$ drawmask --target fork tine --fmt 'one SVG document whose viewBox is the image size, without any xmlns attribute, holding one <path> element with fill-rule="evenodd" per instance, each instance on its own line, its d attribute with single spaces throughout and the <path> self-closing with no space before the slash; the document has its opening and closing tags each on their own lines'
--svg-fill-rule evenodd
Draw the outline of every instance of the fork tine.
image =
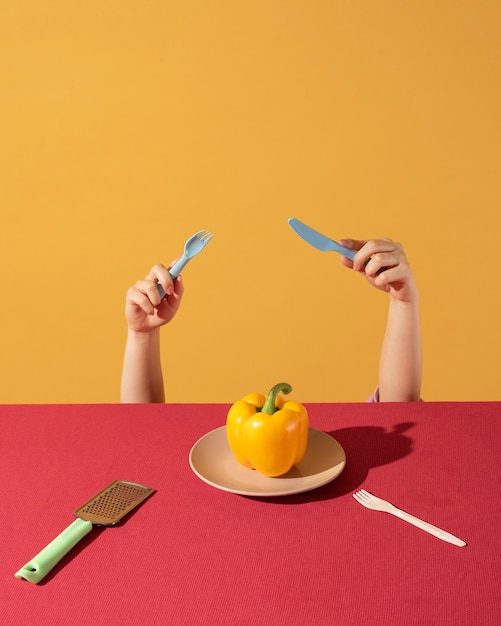
<svg viewBox="0 0 501 626">
<path fill-rule="evenodd" d="M 368 492 L 362 489 L 355 493 L 354 496 L 357 500 L 359 502 L 363 504 L 367 502 L 371 499 L 371 494 Z"/>
<path fill-rule="evenodd" d="M 209 231 L 205 230 L 202 230 L 197 233 L 196 234 L 195 236 L 203 241 L 207 241 L 211 239 L 214 235 L 214 234 Z"/>
</svg>

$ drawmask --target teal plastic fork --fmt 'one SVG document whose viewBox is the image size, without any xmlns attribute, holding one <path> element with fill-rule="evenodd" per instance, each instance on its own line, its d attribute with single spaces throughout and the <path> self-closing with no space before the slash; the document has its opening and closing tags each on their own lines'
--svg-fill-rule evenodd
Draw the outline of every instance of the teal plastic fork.
<svg viewBox="0 0 501 626">
<path fill-rule="evenodd" d="M 206 230 L 201 230 L 193 235 L 185 242 L 183 255 L 180 258 L 169 271 L 170 276 L 174 279 L 178 276 L 189 261 L 202 251 L 209 241 L 213 238 L 214 234 Z M 162 300 L 166 295 L 164 290 L 160 284 L 158 284 L 158 290 Z"/>
</svg>

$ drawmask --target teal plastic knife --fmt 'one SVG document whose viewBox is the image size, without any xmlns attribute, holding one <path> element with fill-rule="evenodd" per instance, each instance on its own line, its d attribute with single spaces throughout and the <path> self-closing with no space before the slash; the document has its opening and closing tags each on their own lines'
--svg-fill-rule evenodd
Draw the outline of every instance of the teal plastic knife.
<svg viewBox="0 0 501 626">
<path fill-rule="evenodd" d="M 356 254 L 356 251 L 342 246 L 334 240 L 318 232 L 295 218 L 289 218 L 288 222 L 292 229 L 305 241 L 320 251 L 335 251 L 345 256 L 352 261 L 353 261 Z"/>
</svg>

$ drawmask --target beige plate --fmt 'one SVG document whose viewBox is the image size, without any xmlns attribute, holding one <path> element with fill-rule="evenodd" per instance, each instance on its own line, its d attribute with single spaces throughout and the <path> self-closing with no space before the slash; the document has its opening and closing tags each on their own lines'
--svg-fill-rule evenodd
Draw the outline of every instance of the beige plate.
<svg viewBox="0 0 501 626">
<path fill-rule="evenodd" d="M 343 471 L 346 461 L 345 452 L 337 441 L 324 432 L 310 428 L 307 451 L 302 461 L 285 475 L 274 478 L 265 476 L 253 470 L 245 468 L 236 461 L 227 441 L 225 425 L 210 432 L 197 441 L 191 450 L 189 458 L 191 468 L 200 479 L 212 486 L 225 491 L 247 496 L 266 497 L 288 495 L 312 490 L 326 484 L 334 479 Z"/>
</svg>

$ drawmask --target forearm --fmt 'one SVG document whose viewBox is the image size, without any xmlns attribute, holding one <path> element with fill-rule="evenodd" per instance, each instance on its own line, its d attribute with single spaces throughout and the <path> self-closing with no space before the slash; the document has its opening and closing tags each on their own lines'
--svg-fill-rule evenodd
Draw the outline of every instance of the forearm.
<svg viewBox="0 0 501 626">
<path fill-rule="evenodd" d="M 386 329 L 381 353 L 379 373 L 379 395 L 380 401 L 419 401 L 421 392 L 422 372 L 422 355 L 419 308 L 418 297 L 411 302 L 403 302 L 391 298 Z"/>
<path fill-rule="evenodd" d="M 135 332 L 129 329 L 127 339 L 124 357 L 121 384 L 121 403 L 153 403 L 165 401 L 164 389 L 160 356 L 160 336 L 159 327 L 149 332 Z"/>
</svg>

